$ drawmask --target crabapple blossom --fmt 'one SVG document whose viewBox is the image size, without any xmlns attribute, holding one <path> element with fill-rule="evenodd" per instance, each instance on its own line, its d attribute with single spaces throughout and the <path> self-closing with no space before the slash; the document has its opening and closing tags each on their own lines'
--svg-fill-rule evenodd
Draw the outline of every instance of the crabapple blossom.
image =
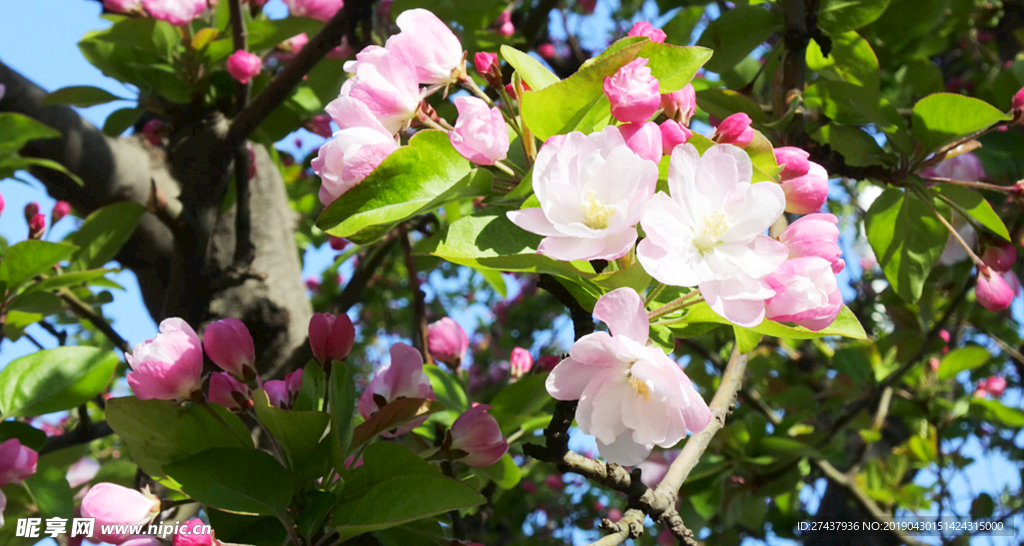
<svg viewBox="0 0 1024 546">
<path fill-rule="evenodd" d="M 204 334 L 203 345 L 206 353 L 214 364 L 240 380 L 245 380 L 247 375 L 251 376 L 255 371 L 255 350 L 252 336 L 244 324 L 236 318 L 226 318 L 215 322 L 208 326 Z"/>
<path fill-rule="evenodd" d="M 34 217 L 40 213 L 40 208 L 39 203 L 34 201 L 26 204 L 23 210 L 24 215 L 26 222 L 31 222 Z"/>
<path fill-rule="evenodd" d="M 345 360 L 353 347 L 355 336 L 354 326 L 350 318 L 344 313 L 336 315 L 325 313 L 315 313 L 310 320 L 308 328 L 308 335 L 312 351 L 317 361 L 324 365 L 333 360 L 340 361 Z"/>
<path fill-rule="evenodd" d="M 321 179 L 321 187 L 318 196 L 322 204 L 328 205 L 361 182 L 394 151 L 399 147 L 391 133 L 378 121 L 366 106 L 354 98 L 342 96 L 328 105 L 327 112 L 343 127 L 319 149 L 317 156 L 311 163 L 312 168 Z M 347 115 L 344 122 L 337 121 Z"/>
<path fill-rule="evenodd" d="M 44 214 L 37 214 L 29 220 L 29 239 L 41 239 L 46 229 L 46 219 Z"/>
<path fill-rule="evenodd" d="M 54 206 L 51 212 L 51 220 L 52 224 L 55 224 L 70 213 L 71 209 L 70 204 L 65 201 L 58 201 Z"/>
<path fill-rule="evenodd" d="M 286 374 L 284 380 L 273 380 L 262 383 L 261 388 L 267 393 L 270 404 L 275 407 L 282 409 L 289 409 L 293 405 L 301 387 L 303 372 L 304 370 L 300 369 L 293 372 Z"/>
<path fill-rule="evenodd" d="M 159 499 L 150 493 L 147 486 L 141 492 L 108 482 L 104 482 L 92 486 L 81 502 L 81 518 L 95 518 L 94 534 L 90 538 L 95 541 L 119 544 L 127 539 L 127 535 L 112 534 L 125 525 L 147 525 L 159 514 L 161 503 Z M 106 529 L 110 534 L 101 533 Z"/>
<path fill-rule="evenodd" d="M 753 120 L 746 114 L 741 112 L 729 116 L 719 123 L 712 137 L 715 142 L 722 144 L 731 144 L 742 148 L 747 146 L 753 140 L 754 132 L 750 125 Z"/>
<path fill-rule="evenodd" d="M 782 167 L 780 177 L 785 179 L 802 176 L 808 173 L 810 166 L 810 162 L 808 161 L 809 153 L 801 148 L 787 146 L 774 148 L 774 156 L 778 165 Z"/>
<path fill-rule="evenodd" d="M 113 12 L 126 14 L 139 13 L 143 12 L 143 4 L 142 0 L 103 0 L 103 7 Z"/>
<path fill-rule="evenodd" d="M 200 341 L 194 330 L 181 318 L 169 318 L 162 321 L 159 326 L 159 333 L 155 338 L 136 345 L 131 353 L 126 355 L 126 359 L 132 370 L 127 376 L 127 381 L 132 390 L 140 400 L 153 399 L 171 400 L 176 399 L 189 399 L 202 385 L 203 352 Z"/>
<path fill-rule="evenodd" d="M 76 488 L 89 482 L 96 476 L 101 467 L 99 462 L 89 457 L 83 457 L 70 466 L 66 473 L 66 478 L 71 488 Z"/>
<path fill-rule="evenodd" d="M 208 534 L 204 532 L 206 524 L 200 519 L 194 518 L 185 522 L 181 527 L 187 530 L 187 534 L 179 531 L 172 539 L 172 546 L 214 546 L 219 543 L 215 539 L 212 531 Z"/>
<path fill-rule="evenodd" d="M 276 48 L 283 53 L 277 54 L 277 58 L 281 61 L 286 63 L 289 60 L 304 47 L 305 47 L 309 40 L 307 33 L 300 33 L 279 44 Z"/>
<path fill-rule="evenodd" d="M 668 178 L 669 196 L 659 192 L 646 206 L 641 222 L 647 237 L 637 246 L 637 256 L 646 271 L 659 281 L 672 286 L 699 287 L 703 296 L 713 310 L 735 324 L 748 327 L 759 324 L 764 318 L 764 301 L 774 293 L 764 279 L 788 258 L 787 246 L 762 234 L 780 217 L 785 207 L 785 197 L 781 188 L 773 183 L 751 184 L 752 162 L 744 151 L 732 145 L 714 145 L 701 156 L 692 144 L 683 144 L 675 148 L 671 157 Z"/>
<path fill-rule="evenodd" d="M 487 413 L 491 406 L 482 404 L 478 404 L 466 411 L 456 419 L 449 430 L 450 440 L 445 442 L 447 446 L 446 450 L 450 452 L 457 451 L 465 452 L 466 455 L 453 459 L 474 467 L 485 467 L 496 463 L 508 450 L 509 446 L 502 434 L 495 418 Z"/>
<path fill-rule="evenodd" d="M 787 260 L 774 272 L 765 278 L 776 294 L 765 301 L 766 311 L 766 318 L 779 322 L 791 322 L 815 331 L 821 330 L 831 325 L 843 307 L 842 297 L 829 261 L 816 256 L 807 256 Z"/>
<path fill-rule="evenodd" d="M 654 488 L 661 482 L 668 470 L 671 463 L 678 455 L 679 451 L 655 451 L 646 459 L 635 466 L 642 470 L 641 479 L 642 483 L 650 487 Z"/>
<path fill-rule="evenodd" d="M 244 409 L 240 400 L 248 400 L 252 397 L 248 386 L 240 382 L 226 372 L 217 372 L 210 375 L 210 381 L 208 398 L 210 402 L 215 403 L 231 410 L 240 410 Z"/>
<path fill-rule="evenodd" d="M 449 133 L 451 144 L 463 157 L 474 163 L 481 165 L 493 165 L 495 162 L 506 158 L 509 147 L 509 139 L 504 117 L 498 108 L 490 108 L 481 98 L 461 96 L 453 99 L 459 114 L 453 131 Z"/>
<path fill-rule="evenodd" d="M 1007 385 L 1007 381 L 1002 376 L 992 376 L 981 380 L 978 384 L 978 392 L 986 393 L 991 395 L 994 397 L 1001 397 Z"/>
<path fill-rule="evenodd" d="M 474 66 L 478 73 L 482 76 L 491 72 L 496 66 L 497 68 L 499 62 L 497 53 L 485 52 L 477 52 L 474 56 Z"/>
<path fill-rule="evenodd" d="M 839 230 L 837 226 L 838 220 L 834 215 L 827 213 L 815 213 L 801 217 L 785 228 L 779 236 L 779 240 L 789 248 L 789 259 L 811 256 L 817 256 L 830 262 L 832 271 L 837 274 L 845 269 L 845 262 L 842 258 L 842 251 L 838 244 Z"/>
<path fill-rule="evenodd" d="M 642 36 L 647 37 L 652 41 L 658 43 L 664 43 L 668 37 L 662 29 L 654 28 L 652 24 L 646 21 L 639 21 L 633 25 L 627 34 L 628 37 L 633 37 Z"/>
<path fill-rule="evenodd" d="M 974 182 L 983 180 L 986 176 L 980 158 L 971 152 L 967 152 L 944 160 L 930 168 L 925 170 L 921 173 L 923 177 L 932 178 L 943 178 L 963 181 Z"/>
<path fill-rule="evenodd" d="M 147 12 L 154 18 L 165 21 L 177 26 L 187 24 L 207 9 L 207 0 L 142 0 L 144 6 Z"/>
<path fill-rule="evenodd" d="M 686 143 L 693 133 L 680 122 L 669 119 L 662 123 L 660 127 L 662 150 L 663 155 L 671 156 L 672 152 L 676 146 Z"/>
<path fill-rule="evenodd" d="M 1024 86 L 1012 97 L 1011 106 L 1011 111 L 1016 112 L 1024 112 Z"/>
<path fill-rule="evenodd" d="M 1 215 L 5 207 L 5 201 L 1 193 L 0 196 L 0 213 Z"/>
<path fill-rule="evenodd" d="M 651 69 L 647 66 L 648 58 L 637 58 L 623 66 L 613 75 L 605 78 L 603 86 L 604 92 L 611 104 L 611 113 L 618 120 L 622 122 L 635 122 L 640 123 L 648 121 L 660 107 L 661 99 L 658 80 L 652 76 Z"/>
<path fill-rule="evenodd" d="M 679 122 L 685 126 L 688 125 L 696 110 L 696 101 L 695 90 L 692 84 L 687 84 L 683 89 L 674 92 L 661 95 L 660 104 L 666 117 Z"/>
<path fill-rule="evenodd" d="M 1015 246 L 1010 244 L 998 244 L 987 247 L 981 257 L 983 262 L 997 271 L 1004 272 L 1011 269 L 1017 258 L 1017 252 Z"/>
<path fill-rule="evenodd" d="M 995 312 L 1001 311 L 1009 307 L 1020 287 L 1010 285 L 1001 273 L 987 266 L 979 267 L 976 290 L 976 300 L 984 307 L 990 311 Z M 1007 272 L 1012 276 L 1012 272 Z"/>
<path fill-rule="evenodd" d="M 329 236 L 329 245 L 332 250 L 339 251 L 343 251 L 350 244 L 348 240 L 340 237 Z"/>
<path fill-rule="evenodd" d="M 517 379 L 530 371 L 534 362 L 531 353 L 526 349 L 519 347 L 515 347 L 512 351 L 510 359 L 510 376 Z"/>
<path fill-rule="evenodd" d="M 786 212 L 794 214 L 808 214 L 816 212 L 822 207 L 827 200 L 828 194 L 828 174 L 822 166 L 813 162 L 808 162 L 808 171 L 800 176 L 788 177 L 783 174 L 780 179 L 782 188 L 786 197 Z"/>
<path fill-rule="evenodd" d="M 326 21 L 332 17 L 335 13 L 343 7 L 343 0 L 287 0 L 290 15 L 297 17 L 306 17 Z"/>
<path fill-rule="evenodd" d="M 937 261 L 938 264 L 949 266 L 962 261 L 968 259 L 969 255 L 963 245 L 951 234 L 948 238 L 945 246 Z M 978 241 L 978 235 L 972 224 L 954 210 L 952 213 L 951 223 L 965 243 L 970 247 L 974 247 Z"/>
<path fill-rule="evenodd" d="M 511 20 L 511 10 L 504 10 L 499 16 L 494 24 L 498 29 L 499 34 L 507 37 L 513 35 L 515 31 L 515 27 Z"/>
<path fill-rule="evenodd" d="M 428 326 L 427 344 L 430 355 L 435 359 L 457 368 L 464 358 L 469 345 L 468 336 L 460 325 L 450 318 L 444 317 Z"/>
<path fill-rule="evenodd" d="M 405 59 L 414 67 L 419 83 L 427 85 L 455 83 L 465 74 L 464 60 L 465 53 L 459 40 L 448 26 L 433 13 L 425 9 L 411 9 L 402 12 L 395 21 L 401 32 L 389 38 L 385 47 L 390 51 Z"/>
<path fill-rule="evenodd" d="M 628 147 L 635 153 L 642 158 L 658 163 L 662 156 L 662 134 L 658 125 L 653 122 L 645 122 L 641 123 L 630 123 L 619 125 L 618 128 Z"/>
<path fill-rule="evenodd" d="M 617 128 L 607 127 L 601 131 L 587 135 L 577 132 L 550 138 L 540 149 L 533 169 L 533 187 L 541 207 L 508 212 L 510 220 L 523 229 L 544 236 L 537 251 L 559 260 L 615 259 L 624 255 L 633 247 L 637 237 L 636 226 L 644 205 L 654 194 L 658 176 L 658 166 L 642 158 L 629 149 Z"/>
<path fill-rule="evenodd" d="M 432 400 L 436 399 L 428 377 L 423 371 L 423 357 L 419 351 L 404 343 L 396 343 L 390 347 L 391 360 L 388 364 L 377 370 L 371 382 L 358 401 L 358 410 L 363 417 L 368 419 L 388 403 L 400 398 L 416 398 Z M 389 438 L 407 433 L 425 422 L 428 416 L 423 417 L 403 425 L 392 431 L 383 432 L 382 435 Z"/>
<path fill-rule="evenodd" d="M 259 56 L 243 50 L 237 50 L 228 57 L 226 64 L 227 70 L 231 77 L 243 84 L 247 83 L 254 77 L 259 74 L 262 68 L 262 61 Z"/>
<path fill-rule="evenodd" d="M 12 438 L 0 443 L 0 486 L 21 481 L 36 473 L 38 455 L 36 451 L 22 445 L 18 438 Z"/>
<path fill-rule="evenodd" d="M 367 114 L 375 118 L 388 134 L 394 134 L 405 128 L 415 116 L 422 98 L 416 74 L 416 67 L 405 58 L 380 46 L 368 46 L 358 53 L 355 61 L 347 61 L 344 66 L 345 71 L 355 74 L 343 84 L 338 99 L 330 103 L 325 109 L 342 130 L 351 127 L 378 127 L 365 118 Z M 340 101 L 344 98 L 351 98 L 355 101 Z"/>
<path fill-rule="evenodd" d="M 581 431 L 596 437 L 598 449 L 607 460 L 626 465 L 635 465 L 647 458 L 655 445 L 670 449 L 686 435 L 686 430 L 699 433 L 710 421 L 712 413 L 680 366 L 659 349 L 648 345 L 649 323 L 642 298 L 632 288 L 620 288 L 602 296 L 595 305 L 594 316 L 608 325 L 610 332 L 595 332 L 582 337 L 570 349 L 568 358 L 561 361 L 547 378 L 546 387 L 551 396 L 559 400 L 580 400 L 574 417 Z"/>
<path fill-rule="evenodd" d="M 557 55 L 557 51 L 553 43 L 544 43 L 537 46 L 536 50 L 539 56 L 547 60 L 551 60 Z"/>
</svg>

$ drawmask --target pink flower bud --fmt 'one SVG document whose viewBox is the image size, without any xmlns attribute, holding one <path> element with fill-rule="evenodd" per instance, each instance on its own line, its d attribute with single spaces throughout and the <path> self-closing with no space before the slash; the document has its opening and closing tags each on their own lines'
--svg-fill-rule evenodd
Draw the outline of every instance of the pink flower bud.
<svg viewBox="0 0 1024 546">
<path fill-rule="evenodd" d="M 5 201 L 1 193 L 0 196 L 0 213 L 1 215 L 5 207 Z"/>
<path fill-rule="evenodd" d="M 715 132 L 712 137 L 715 142 L 723 144 L 732 144 L 741 148 L 745 147 L 752 141 L 754 133 L 750 125 L 752 121 L 748 115 L 742 112 L 739 112 L 724 119 L 717 127 Z"/>
<path fill-rule="evenodd" d="M 369 385 L 358 400 L 358 409 L 363 418 L 369 418 L 388 403 L 399 398 L 418 398 L 432 400 L 436 399 L 429 380 L 423 370 L 423 357 L 419 351 L 404 343 L 396 343 L 390 347 L 390 362 L 377 370 Z M 427 417 L 424 417 L 403 425 L 396 430 L 382 433 L 384 437 L 393 437 L 404 434 L 414 429 L 426 421 Z"/>
<path fill-rule="evenodd" d="M 644 58 L 637 58 L 623 66 L 613 75 L 605 78 L 603 89 L 611 104 L 611 114 L 621 122 L 635 122 L 639 123 L 648 121 L 660 107 L 661 98 L 658 80 L 651 75 L 651 69 L 647 67 L 648 59 Z"/>
<path fill-rule="evenodd" d="M 349 245 L 349 241 L 343 238 L 333 236 L 329 236 L 329 244 L 332 250 L 339 251 L 343 251 Z"/>
<path fill-rule="evenodd" d="M 520 347 L 514 347 L 510 359 L 510 373 L 513 378 L 517 378 L 521 377 L 530 371 L 533 365 L 533 357 L 529 351 Z"/>
<path fill-rule="evenodd" d="M 251 399 L 251 394 L 248 387 L 234 378 L 229 374 L 225 372 L 217 372 L 211 374 L 210 378 L 209 393 L 208 398 L 210 402 L 218 404 L 234 411 L 239 411 L 245 409 L 242 403 Z"/>
<path fill-rule="evenodd" d="M 941 366 L 941 360 L 935 357 L 931 357 L 929 361 L 929 368 L 933 371 L 937 371 Z"/>
<path fill-rule="evenodd" d="M 553 59 L 557 54 L 555 46 L 551 43 L 544 43 L 537 46 L 536 50 L 538 55 L 542 58 L 548 60 Z"/>
<path fill-rule="evenodd" d="M 343 0 L 287 0 L 287 4 L 291 15 L 297 17 L 306 17 L 326 21 L 330 19 L 335 13 L 343 7 Z"/>
<path fill-rule="evenodd" d="M 637 155 L 642 158 L 656 163 L 660 162 L 662 155 L 662 134 L 658 125 L 653 122 L 644 122 L 642 123 L 629 123 L 617 126 L 619 131 L 629 148 Z"/>
<path fill-rule="evenodd" d="M 1012 97 L 1011 108 L 1012 110 L 1017 112 L 1024 111 L 1024 86 Z"/>
<path fill-rule="evenodd" d="M 243 50 L 237 50 L 227 58 L 227 71 L 233 78 L 243 84 L 247 83 L 254 77 L 259 74 L 262 68 L 262 61 L 259 56 L 253 54 Z"/>
<path fill-rule="evenodd" d="M 61 219 L 69 214 L 71 210 L 70 204 L 64 201 L 58 201 L 54 206 L 51 213 L 51 218 L 52 224 L 56 224 Z"/>
<path fill-rule="evenodd" d="M 773 273 L 766 277 L 766 281 L 776 293 L 766 301 L 766 318 L 779 322 L 792 322 L 817 332 L 831 325 L 842 309 L 843 300 L 830 264 L 827 260 L 815 256 L 790 259 L 786 261 Z"/>
<path fill-rule="evenodd" d="M 793 178 L 782 180 L 781 185 L 786 197 L 786 212 L 797 214 L 808 214 L 816 212 L 824 205 L 828 197 L 828 174 L 822 166 L 813 162 L 809 162 L 809 169 L 807 174 Z"/>
<path fill-rule="evenodd" d="M 103 7 L 112 12 L 127 14 L 142 13 L 142 0 L 103 0 Z"/>
<path fill-rule="evenodd" d="M 551 474 L 545 478 L 545 484 L 549 489 L 557 491 L 564 489 L 564 482 L 560 474 Z"/>
<path fill-rule="evenodd" d="M 951 338 L 950 334 L 947 330 L 943 329 L 938 332 L 939 337 L 943 340 L 942 341 L 947 344 L 949 343 Z"/>
<path fill-rule="evenodd" d="M 46 230 L 46 219 L 44 214 L 36 214 L 29 222 L 29 239 L 40 239 Z"/>
<path fill-rule="evenodd" d="M 652 41 L 658 43 L 664 43 L 667 37 L 666 33 L 660 29 L 654 28 L 651 23 L 645 21 L 641 21 L 634 24 L 626 36 L 631 37 L 643 36 L 647 37 Z"/>
<path fill-rule="evenodd" d="M 0 485 L 5 485 L 21 481 L 36 473 L 38 455 L 37 452 L 22 445 L 18 439 L 12 438 L 0 444 Z"/>
<path fill-rule="evenodd" d="M 182 528 L 187 530 L 187 534 L 180 531 L 173 536 L 172 546 L 214 546 L 218 544 L 214 537 L 213 530 L 200 519 L 195 518 L 183 523 Z"/>
<path fill-rule="evenodd" d="M 40 213 L 40 207 L 38 202 L 30 202 L 24 206 L 24 215 L 26 222 L 31 222 L 34 217 Z"/>
<path fill-rule="evenodd" d="M 687 142 L 693 133 L 680 122 L 669 119 L 662 123 L 660 127 L 662 151 L 662 155 L 671 156 L 672 152 L 676 146 Z"/>
<path fill-rule="evenodd" d="M 308 277 L 305 282 L 305 285 L 308 290 L 314 293 L 318 292 L 320 290 L 321 286 L 320 280 L 313 277 Z"/>
<path fill-rule="evenodd" d="M 497 462 L 508 450 L 509 445 L 503 436 L 496 420 L 486 412 L 491 406 L 480 404 L 468 410 L 455 420 L 450 429 L 450 442 L 446 441 L 448 451 L 464 451 L 466 455 L 455 460 L 460 461 L 470 466 L 477 467 L 489 466 Z"/>
<path fill-rule="evenodd" d="M 597 0 L 577 0 L 577 5 L 580 7 L 584 14 L 593 14 L 596 8 Z"/>
<path fill-rule="evenodd" d="M 271 405 L 281 409 L 290 409 L 294 403 L 301 387 L 303 371 L 300 369 L 285 375 L 284 380 L 274 380 L 263 382 L 261 387 L 267 394 Z"/>
<path fill-rule="evenodd" d="M 421 84 L 427 85 L 453 83 L 465 74 L 464 61 L 465 53 L 459 40 L 446 23 L 426 9 L 410 9 L 399 14 L 395 21 L 401 32 L 388 39 L 386 46 L 388 50 L 405 59 L 415 67 L 416 76 Z"/>
<path fill-rule="evenodd" d="M 661 95 L 661 100 L 660 104 L 666 116 L 687 126 L 696 111 L 696 101 L 695 90 L 692 84 L 687 84 L 683 89 L 670 93 Z"/>
<path fill-rule="evenodd" d="M 542 371 L 549 372 L 562 361 L 558 356 L 552 355 L 543 355 L 537 359 L 536 364 L 538 368 Z"/>
<path fill-rule="evenodd" d="M 977 280 L 976 295 L 977 302 L 990 311 L 995 312 L 1001 311 L 1009 307 L 1014 297 L 1016 292 L 999 273 L 986 266 L 980 269 Z"/>
<path fill-rule="evenodd" d="M 311 348 L 317 361 L 324 365 L 333 360 L 341 361 L 346 359 L 353 347 L 355 336 L 354 326 L 350 318 L 344 313 L 336 315 L 325 313 L 315 313 L 309 322 L 308 333 Z"/>
<path fill-rule="evenodd" d="M 66 473 L 66 478 L 71 488 L 76 488 L 83 485 L 94 479 L 101 467 L 100 463 L 94 459 L 87 457 L 83 457 L 78 461 L 71 465 Z"/>
<path fill-rule="evenodd" d="M 255 352 L 252 336 L 244 324 L 236 318 L 226 318 L 209 325 L 205 331 L 203 343 L 206 353 L 216 365 L 238 379 L 243 381 L 255 374 Z M 246 368 L 250 370 L 247 375 Z"/>
<path fill-rule="evenodd" d="M 157 146 L 161 144 L 163 137 L 162 133 L 166 124 L 161 119 L 154 118 L 146 122 L 143 127 L 142 132 L 143 137 L 151 146 Z"/>
<path fill-rule="evenodd" d="M 979 390 L 983 390 L 994 397 L 1001 397 L 1007 385 L 1006 379 L 1000 376 L 992 376 L 979 382 Z"/>
<path fill-rule="evenodd" d="M 781 179 L 785 180 L 796 177 L 802 176 L 807 174 L 810 168 L 810 162 L 808 161 L 809 153 L 802 149 L 795 147 L 780 147 L 774 149 L 774 154 L 776 161 L 783 169 L 780 174 Z"/>
<path fill-rule="evenodd" d="M 454 367 L 458 367 L 463 359 L 468 348 L 469 344 L 468 336 L 459 324 L 450 318 L 446 317 L 429 325 L 428 330 L 428 349 L 433 358 Z"/>
<path fill-rule="evenodd" d="M 528 480 L 524 480 L 520 482 L 520 486 L 526 494 L 532 495 L 536 493 L 537 489 L 536 485 L 532 482 Z"/>
<path fill-rule="evenodd" d="M 329 116 L 325 115 L 317 115 L 307 121 L 304 125 L 305 128 L 311 132 L 325 138 L 331 138 L 333 131 L 330 124 L 331 120 Z"/>
<path fill-rule="evenodd" d="M 489 74 L 496 68 L 499 66 L 499 62 L 497 53 L 483 52 L 477 52 L 474 57 L 474 65 L 478 73 L 482 76 Z"/>
<path fill-rule="evenodd" d="M 514 35 L 515 27 L 511 20 L 511 10 L 504 10 L 499 16 L 494 25 L 498 30 L 499 34 L 506 37 Z"/>
<path fill-rule="evenodd" d="M 81 518 L 95 518 L 94 534 L 90 538 L 95 542 L 108 542 L 116 545 L 127 539 L 129 535 L 103 534 L 104 528 L 110 532 L 117 532 L 111 526 L 134 525 L 147 525 L 160 513 L 160 500 L 149 492 L 147 487 L 141 492 L 111 483 L 104 482 L 92 486 L 81 502 Z"/>
<path fill-rule="evenodd" d="M 480 98 L 463 96 L 452 99 L 459 113 L 454 130 L 449 133 L 450 140 L 454 148 L 464 157 L 474 163 L 481 165 L 491 165 L 507 156 L 509 141 L 506 124 L 499 108 L 491 108 Z"/>
<path fill-rule="evenodd" d="M 1015 246 L 1008 244 L 1000 244 L 987 247 L 982 256 L 982 261 L 996 271 L 999 272 L 1009 271 L 1017 260 L 1017 252 Z"/>
<path fill-rule="evenodd" d="M 137 344 L 131 354 L 126 354 L 127 361 L 132 370 L 127 376 L 128 383 L 135 395 L 141 400 L 151 399 L 182 400 L 191 398 L 202 386 L 203 355 L 201 342 L 192 328 L 181 318 L 168 318 L 160 323 L 160 332 L 156 338 Z"/>
<path fill-rule="evenodd" d="M 206 10 L 208 6 L 207 0 L 142 0 L 146 11 L 154 18 L 165 21 L 177 26 L 184 25 L 190 22 Z"/>
<path fill-rule="evenodd" d="M 968 152 L 944 160 L 932 167 L 927 169 L 921 173 L 923 177 L 940 178 L 945 178 L 963 181 L 982 181 L 986 176 L 983 166 L 979 157 L 972 153 Z"/>
<path fill-rule="evenodd" d="M 816 256 L 829 261 L 833 272 L 839 274 L 845 267 L 845 262 L 842 258 L 842 251 L 838 244 L 839 235 L 838 220 L 834 215 L 826 213 L 816 213 L 801 217 L 787 227 L 779 236 L 779 240 L 789 248 L 789 258 Z"/>
<path fill-rule="evenodd" d="M 308 34 L 302 33 L 280 43 L 272 56 L 282 63 L 287 63 L 309 42 Z"/>
<path fill-rule="evenodd" d="M 610 521 L 616 522 L 621 519 L 623 514 L 620 510 L 616 508 L 608 509 L 607 515 L 607 519 L 612 520 Z"/>
</svg>

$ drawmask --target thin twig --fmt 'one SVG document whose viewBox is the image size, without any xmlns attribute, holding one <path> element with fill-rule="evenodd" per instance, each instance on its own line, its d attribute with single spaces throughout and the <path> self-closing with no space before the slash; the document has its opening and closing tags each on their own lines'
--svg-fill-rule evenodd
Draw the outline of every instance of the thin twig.
<svg viewBox="0 0 1024 546">
<path fill-rule="evenodd" d="M 56 294 L 69 305 L 74 313 L 80 317 L 85 319 L 91 323 L 98 329 L 122 351 L 127 354 L 131 353 L 132 349 L 131 345 L 117 333 L 106 319 L 99 315 L 89 306 L 76 297 L 73 293 L 66 289 L 61 289 Z"/>
<path fill-rule="evenodd" d="M 428 334 L 425 304 L 425 294 L 421 288 L 412 251 L 411 243 L 407 229 L 403 223 L 398 226 L 398 237 L 403 250 L 408 281 L 409 289 L 412 293 L 412 307 L 414 324 L 412 340 L 414 346 L 424 354 L 426 360 L 429 364 L 430 358 L 426 343 Z"/>
</svg>

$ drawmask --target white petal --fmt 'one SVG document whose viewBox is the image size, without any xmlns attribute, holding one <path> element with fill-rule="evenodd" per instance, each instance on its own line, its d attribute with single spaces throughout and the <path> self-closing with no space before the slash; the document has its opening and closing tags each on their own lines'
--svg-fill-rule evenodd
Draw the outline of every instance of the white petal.
<svg viewBox="0 0 1024 546">
<path fill-rule="evenodd" d="M 521 228 L 532 233 L 545 236 L 560 236 L 561 234 L 546 217 L 540 208 L 530 208 L 506 212 L 508 219 Z"/>
<path fill-rule="evenodd" d="M 557 400 L 578 400 L 582 395 L 585 389 L 597 372 L 602 371 L 601 367 L 583 363 L 572 358 L 567 358 L 558 364 L 550 373 L 546 381 L 546 387 L 549 394 Z"/>
<path fill-rule="evenodd" d="M 597 443 L 600 454 L 607 460 L 621 465 L 632 466 L 644 461 L 650 455 L 653 445 L 638 444 L 633 440 L 631 431 L 626 430 L 615 438 L 613 442 L 605 443 L 598 439 Z"/>
<path fill-rule="evenodd" d="M 642 344 L 647 343 L 649 331 L 649 323 L 643 301 L 637 292 L 631 288 L 619 288 L 608 293 L 601 297 L 595 305 L 593 315 L 600 320 L 608 324 L 610 332 L 616 336 L 626 336 Z"/>
</svg>

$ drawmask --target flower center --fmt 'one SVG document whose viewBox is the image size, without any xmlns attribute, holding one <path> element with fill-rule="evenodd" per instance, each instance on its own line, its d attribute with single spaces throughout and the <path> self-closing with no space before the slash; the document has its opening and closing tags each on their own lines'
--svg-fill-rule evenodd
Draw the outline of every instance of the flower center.
<svg viewBox="0 0 1024 546">
<path fill-rule="evenodd" d="M 607 229 L 611 221 L 615 214 L 615 210 L 610 206 L 601 201 L 595 197 L 595 192 L 591 190 L 587 198 L 579 204 L 585 216 L 584 222 L 589 228 L 597 230 Z"/>
<path fill-rule="evenodd" d="M 638 397 L 643 397 L 645 402 L 649 402 L 651 395 L 650 390 L 647 384 L 634 375 L 630 374 L 628 380 L 630 385 L 636 392 Z"/>
<path fill-rule="evenodd" d="M 703 254 L 711 251 L 719 243 L 719 239 L 729 230 L 728 216 L 723 211 L 714 211 L 703 218 L 703 229 L 695 234 L 693 241 L 695 247 Z"/>
</svg>

